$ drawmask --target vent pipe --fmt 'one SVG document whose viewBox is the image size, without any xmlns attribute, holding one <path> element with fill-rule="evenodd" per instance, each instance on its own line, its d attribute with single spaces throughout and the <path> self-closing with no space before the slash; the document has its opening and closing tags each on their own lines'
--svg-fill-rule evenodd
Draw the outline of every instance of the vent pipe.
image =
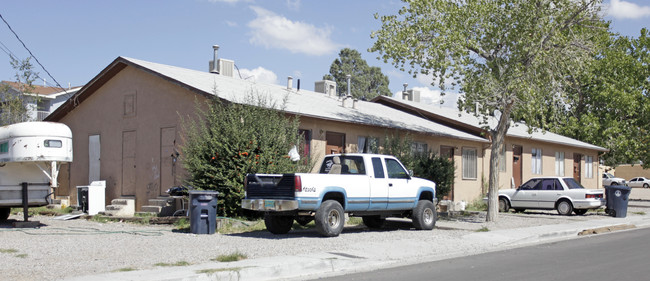
<svg viewBox="0 0 650 281">
<path fill-rule="evenodd" d="M 346 74 L 347 80 L 347 96 L 351 96 L 351 76 L 349 73 L 347 76 Z"/>
<path fill-rule="evenodd" d="M 297 91 L 300 91 L 300 79 L 297 79 Z"/>
<path fill-rule="evenodd" d="M 287 79 L 287 90 L 291 90 L 292 88 L 293 80 L 292 76 L 288 76 Z"/>
<path fill-rule="evenodd" d="M 211 66 L 212 66 L 210 70 L 211 73 L 219 74 L 218 63 L 218 55 L 219 45 L 213 45 L 213 60 Z"/>
<path fill-rule="evenodd" d="M 402 96 L 403 100 L 408 100 L 409 98 L 407 90 L 408 84 L 409 83 L 405 83 L 403 84 L 404 90 L 402 92 Z"/>
</svg>

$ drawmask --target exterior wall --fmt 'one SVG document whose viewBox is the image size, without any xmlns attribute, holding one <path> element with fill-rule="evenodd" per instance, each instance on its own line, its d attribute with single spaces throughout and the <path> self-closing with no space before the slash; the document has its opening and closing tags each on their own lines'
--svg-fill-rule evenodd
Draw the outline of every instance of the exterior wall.
<svg viewBox="0 0 650 281">
<path fill-rule="evenodd" d="M 174 151 L 162 151 L 162 149 L 173 149 L 175 139 L 177 147 L 180 143 L 180 134 L 179 116 L 193 115 L 195 108 L 195 101 L 199 95 L 171 83 L 161 83 L 161 79 L 130 67 L 126 67 L 85 100 L 81 106 L 73 110 L 60 120 L 71 128 L 73 133 L 74 161 L 70 166 L 68 178 L 69 186 L 56 195 L 70 195 L 72 202 L 76 202 L 76 186 L 89 184 L 89 135 L 100 135 L 100 180 L 106 180 L 106 203 L 109 204 L 112 199 L 123 197 L 136 197 L 136 211 L 148 203 L 148 198 L 156 198 L 172 186 L 175 178 L 176 184 L 180 184 L 179 178 L 184 173 L 179 160 L 176 164 L 172 163 L 171 155 Z M 165 136 L 165 143 L 161 144 L 163 128 L 172 128 L 175 132 L 170 136 Z M 176 178 L 170 171 L 171 167 L 175 168 Z M 160 183 L 164 180 L 172 184 Z M 124 183 L 132 185 L 125 187 Z"/>
<path fill-rule="evenodd" d="M 513 188 L 512 183 L 513 179 L 513 145 L 522 146 L 522 183 L 534 177 L 547 176 L 557 176 L 555 169 L 555 152 L 564 152 L 564 177 L 573 177 L 573 159 L 574 153 L 581 154 L 580 167 L 581 168 L 580 179 L 581 184 L 586 188 L 602 188 L 600 175 L 598 167 L 599 160 L 597 151 L 544 142 L 536 141 L 528 139 L 516 138 L 506 138 L 506 171 L 500 171 L 499 180 L 499 189 L 506 189 Z M 532 148 L 542 149 L 542 169 L 541 174 L 533 174 L 532 169 Z M 593 157 L 592 168 L 592 178 L 587 178 L 585 155 Z M 485 180 L 487 183 L 489 172 L 489 159 L 491 151 L 487 149 L 484 159 L 485 163 L 485 169 L 483 172 L 485 176 Z"/>
<path fill-rule="evenodd" d="M 633 165 L 625 164 L 627 165 L 621 165 L 617 166 L 614 173 L 613 174 L 617 177 L 623 178 L 627 181 L 635 177 L 643 177 L 650 178 L 650 169 L 645 169 L 640 165 L 639 164 Z M 601 174 L 599 174 L 600 178 Z"/>
</svg>

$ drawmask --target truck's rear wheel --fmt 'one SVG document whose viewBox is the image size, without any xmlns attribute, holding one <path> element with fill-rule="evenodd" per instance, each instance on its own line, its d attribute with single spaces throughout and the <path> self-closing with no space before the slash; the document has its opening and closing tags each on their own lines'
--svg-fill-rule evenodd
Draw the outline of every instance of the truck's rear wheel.
<svg viewBox="0 0 650 281">
<path fill-rule="evenodd" d="M 363 216 L 362 218 L 364 225 L 365 225 L 369 228 L 373 228 L 377 229 L 378 228 L 382 228 L 385 222 L 385 218 L 381 218 L 380 216 Z"/>
<path fill-rule="evenodd" d="M 338 201 L 332 200 L 327 200 L 321 204 L 320 208 L 316 211 L 315 218 L 315 222 L 317 231 L 322 235 L 328 237 L 333 237 L 337 236 L 341 233 L 344 226 L 344 212 L 342 207 Z"/>
<path fill-rule="evenodd" d="M 293 223 L 294 218 L 291 216 L 284 216 L 270 215 L 266 214 L 264 219 L 265 225 L 268 231 L 274 234 L 286 234 L 291 230 Z"/>
<path fill-rule="evenodd" d="M 416 229 L 421 230 L 430 230 L 434 228 L 436 222 L 437 216 L 435 206 L 432 201 L 426 200 L 420 200 L 413 211 L 412 220 L 414 225 Z"/>
<path fill-rule="evenodd" d="M 5 207 L 4 208 L 0 208 L 0 222 L 3 222 L 7 220 L 10 214 L 11 208 Z"/>
</svg>

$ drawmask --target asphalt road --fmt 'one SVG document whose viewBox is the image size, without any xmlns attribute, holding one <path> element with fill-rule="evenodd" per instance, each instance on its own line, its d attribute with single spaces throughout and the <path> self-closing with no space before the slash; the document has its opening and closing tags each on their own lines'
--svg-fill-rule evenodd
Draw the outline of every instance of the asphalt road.
<svg viewBox="0 0 650 281">
<path fill-rule="evenodd" d="M 587 237 L 472 256 L 361 273 L 321 279 L 317 280 L 420 280 L 475 280 L 488 281 L 521 280 L 534 281 L 569 280 L 573 281 L 614 280 L 620 281 L 629 280 L 650 280 L 650 268 L 647 261 L 650 250 L 650 228 L 640 229 Z"/>
</svg>

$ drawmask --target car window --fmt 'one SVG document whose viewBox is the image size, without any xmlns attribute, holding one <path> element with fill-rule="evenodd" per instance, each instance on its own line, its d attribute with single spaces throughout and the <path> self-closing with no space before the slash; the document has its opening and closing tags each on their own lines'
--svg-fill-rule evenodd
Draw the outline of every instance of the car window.
<svg viewBox="0 0 650 281">
<path fill-rule="evenodd" d="M 386 169 L 388 174 L 388 178 L 408 179 L 409 175 L 399 163 L 399 162 L 393 159 L 385 159 L 386 165 Z"/>
<path fill-rule="evenodd" d="M 525 190 L 537 190 L 541 189 L 542 183 L 542 179 L 532 179 L 528 181 L 521 186 L 520 189 Z"/>
<path fill-rule="evenodd" d="M 364 164 L 363 157 L 359 156 L 337 156 L 340 160 L 340 174 L 366 174 L 365 166 Z M 336 165 L 334 158 L 336 157 L 326 157 L 321 167 L 320 172 L 322 174 L 327 174 Z"/>
<path fill-rule="evenodd" d="M 374 177 L 377 178 L 385 178 L 385 173 L 384 175 L 383 167 L 382 163 L 381 158 L 375 157 L 372 158 L 372 162 L 374 173 Z"/>
<path fill-rule="evenodd" d="M 637 181 L 637 178 L 634 178 L 630 180 L 630 182 L 634 182 Z"/>
<path fill-rule="evenodd" d="M 542 182 L 540 191 L 541 190 L 555 190 L 555 186 L 554 179 L 543 179 Z"/>
<path fill-rule="evenodd" d="M 572 178 L 563 178 L 563 180 L 569 189 L 584 189 L 584 187 L 579 183 Z"/>
</svg>

